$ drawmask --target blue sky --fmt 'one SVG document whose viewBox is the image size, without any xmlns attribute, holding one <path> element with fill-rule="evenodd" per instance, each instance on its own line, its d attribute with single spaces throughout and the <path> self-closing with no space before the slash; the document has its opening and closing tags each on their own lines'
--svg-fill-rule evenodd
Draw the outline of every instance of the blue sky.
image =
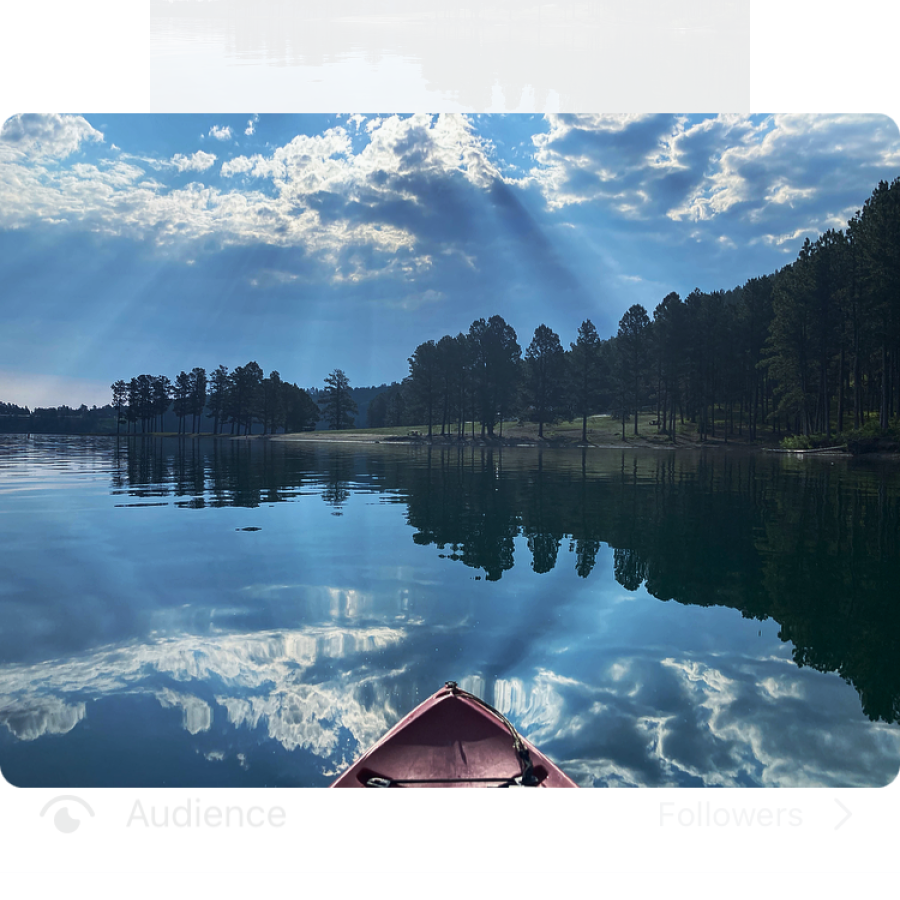
<svg viewBox="0 0 900 900">
<path fill-rule="evenodd" d="M 603 338 L 613 334 L 624 311 L 635 302 L 651 311 L 669 291 L 729 289 L 792 261 L 805 238 L 845 225 L 880 180 L 900 176 L 900 140 L 894 122 L 882 116 L 482 115 L 247 115 L 34 115 L 9 118 L 0 129 L 0 400 L 32 406 L 108 402 L 110 382 L 144 373 L 174 375 L 184 368 L 241 365 L 252 359 L 302 386 L 320 386 L 331 369 L 343 368 L 356 387 L 401 379 L 408 371 L 406 360 L 420 342 L 467 330 L 473 319 L 500 313 L 516 330 L 523 350 L 539 324 L 548 324 L 568 346 L 584 318 L 591 318 Z"/>
</svg>

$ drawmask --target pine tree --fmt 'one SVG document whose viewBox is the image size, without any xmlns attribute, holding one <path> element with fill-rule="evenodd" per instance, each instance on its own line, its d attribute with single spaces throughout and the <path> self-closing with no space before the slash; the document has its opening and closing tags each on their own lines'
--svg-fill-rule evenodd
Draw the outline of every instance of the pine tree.
<svg viewBox="0 0 900 900">
<path fill-rule="evenodd" d="M 419 345 L 408 361 L 410 369 L 409 382 L 411 400 L 422 409 L 427 425 L 427 435 L 431 440 L 435 406 L 438 400 L 441 383 L 441 377 L 437 347 L 434 341 L 428 341 Z"/>
<path fill-rule="evenodd" d="M 600 394 L 602 361 L 600 350 L 600 341 L 593 323 L 588 319 L 583 322 L 579 329 L 576 342 L 570 344 L 569 373 L 571 395 L 575 413 L 582 418 L 582 443 L 587 443 L 587 418 L 596 408 Z"/>
<path fill-rule="evenodd" d="M 210 389 L 208 397 L 209 410 L 208 418 L 214 418 L 214 435 L 219 433 L 220 424 L 224 421 L 226 408 L 228 404 L 229 378 L 228 368 L 223 365 L 219 365 L 210 378 Z"/>
<path fill-rule="evenodd" d="M 189 411 L 190 406 L 191 384 L 190 376 L 183 369 L 176 378 L 174 388 L 174 412 L 178 420 L 178 435 L 182 434 L 185 430 L 184 420 Z"/>
<path fill-rule="evenodd" d="M 648 344 L 647 340 L 650 321 L 645 308 L 639 304 L 634 304 L 626 312 L 620 321 L 617 337 L 617 342 L 621 350 L 619 363 L 623 368 L 620 374 L 621 381 L 628 386 L 629 407 L 634 410 L 634 434 L 638 435 L 638 414 L 644 400 L 646 372 L 648 356 Z"/>
<path fill-rule="evenodd" d="M 329 429 L 338 430 L 352 428 L 354 424 L 354 417 L 358 411 L 357 405 L 352 398 L 349 381 L 342 369 L 335 369 L 325 380 L 324 398 L 322 412 L 329 425 Z"/>
<path fill-rule="evenodd" d="M 188 410 L 192 416 L 192 433 L 199 433 L 202 414 L 206 404 L 207 396 L 207 375 L 205 369 L 200 367 L 196 367 L 190 372 L 189 381 L 190 388 Z"/>
<path fill-rule="evenodd" d="M 123 410 L 127 401 L 128 391 L 128 386 L 124 380 L 118 380 L 111 385 L 113 397 L 112 405 L 116 414 L 116 432 L 117 438 L 119 437 L 120 425 L 123 420 Z"/>
<path fill-rule="evenodd" d="M 538 436 L 543 439 L 543 427 L 546 422 L 553 422 L 558 418 L 564 399 L 565 356 L 558 335 L 542 323 L 535 331 L 534 336 L 525 354 L 526 366 L 526 401 L 530 408 L 531 418 L 539 424 Z"/>
<path fill-rule="evenodd" d="M 478 319 L 470 327 L 468 336 L 471 352 L 474 390 L 481 422 L 482 438 L 486 433 L 493 438 L 495 422 L 499 416 L 502 425 L 504 414 L 510 410 L 517 392 L 521 351 L 515 331 L 498 314 L 488 320 Z"/>
</svg>

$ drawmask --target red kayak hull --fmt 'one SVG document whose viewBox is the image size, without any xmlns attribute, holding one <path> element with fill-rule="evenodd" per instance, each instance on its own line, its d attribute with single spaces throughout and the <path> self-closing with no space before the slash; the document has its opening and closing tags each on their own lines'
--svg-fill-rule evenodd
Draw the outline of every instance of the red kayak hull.
<svg viewBox="0 0 900 900">
<path fill-rule="evenodd" d="M 534 776 L 539 787 L 578 787 L 575 783 L 528 741 L 512 733 L 509 724 L 495 710 L 449 682 L 405 717 L 334 782 L 330 787 L 360 787 L 383 786 L 414 787 L 512 787 L 522 775 L 523 765 L 514 743 L 516 737 L 527 750 Z"/>
</svg>

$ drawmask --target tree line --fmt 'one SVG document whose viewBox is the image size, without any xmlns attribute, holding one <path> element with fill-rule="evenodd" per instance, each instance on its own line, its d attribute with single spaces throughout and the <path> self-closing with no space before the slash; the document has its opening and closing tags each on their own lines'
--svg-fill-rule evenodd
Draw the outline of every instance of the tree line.
<svg viewBox="0 0 900 900">
<path fill-rule="evenodd" d="M 258 363 L 252 361 L 231 371 L 221 364 L 209 376 L 202 366 L 180 372 L 173 381 L 166 376 L 139 375 L 127 381 L 119 380 L 112 384 L 112 406 L 117 422 L 117 433 L 120 424 L 125 424 L 128 433 L 150 433 L 162 429 L 163 416 L 171 410 L 178 419 L 178 434 L 200 433 L 204 414 L 211 422 L 213 434 L 225 433 L 229 428 L 232 435 L 250 434 L 255 424 L 261 424 L 263 434 L 312 430 L 323 413 L 308 391 L 282 379 L 275 369 L 266 376 Z M 328 379 L 326 379 L 324 413 L 330 416 Z"/>
<path fill-rule="evenodd" d="M 466 331 L 421 343 L 409 358 L 409 376 L 374 396 L 365 409 L 368 427 L 417 425 L 462 439 L 468 426 L 491 438 L 511 416 L 536 422 L 542 438 L 545 426 L 561 419 L 580 419 L 584 443 L 590 414 L 609 412 L 638 435 L 640 411 L 656 412 L 652 426 L 672 439 L 687 422 L 702 439 L 735 436 L 756 440 L 763 426 L 779 437 L 793 435 L 812 446 L 853 430 L 886 432 L 900 414 L 900 180 L 880 183 L 843 230 L 831 229 L 804 244 L 796 260 L 772 274 L 755 277 L 733 290 L 693 291 L 685 298 L 669 292 L 650 314 L 644 306 L 635 303 L 621 317 L 616 335 L 601 340 L 593 323 L 585 318 L 567 350 L 551 328 L 541 323 L 523 353 L 515 330 L 500 316 L 476 319 Z M 304 390 L 251 362 L 232 371 L 221 365 L 209 375 L 200 367 L 175 377 L 143 375 L 113 383 L 110 409 L 77 411 L 84 423 L 109 412 L 132 433 L 161 430 L 163 414 L 174 410 L 180 433 L 199 432 L 204 412 L 215 433 L 249 434 L 257 423 L 265 433 L 311 430 L 321 418 L 336 429 L 353 427 L 359 410 L 346 374 L 337 368 L 326 378 L 324 390 Z M 0 410 L 0 427 L 42 412 L 67 425 L 69 408 L 34 412 L 6 403 Z"/>
<path fill-rule="evenodd" d="M 611 412 L 638 435 L 638 412 L 656 412 L 655 428 L 674 439 L 677 425 L 689 422 L 703 438 L 736 435 L 755 440 L 763 423 L 777 435 L 832 436 L 869 425 L 885 431 L 900 412 L 900 178 L 880 184 L 843 231 L 830 229 L 814 241 L 806 240 L 796 260 L 772 274 L 753 278 L 733 290 L 707 292 L 696 289 L 683 299 L 672 291 L 649 313 L 641 304 L 632 305 L 621 318 L 616 335 L 602 341 L 588 318 L 567 350 L 553 330 L 541 323 L 523 354 L 515 331 L 500 315 L 474 321 L 467 332 L 420 344 L 409 359 L 409 377 L 377 397 L 368 408 L 370 427 L 424 423 L 429 433 L 463 435 L 464 423 L 480 421 L 482 437 L 491 436 L 511 414 L 537 422 L 540 437 L 546 424 L 573 417 L 581 420 L 582 440 L 586 442 L 588 416 L 599 411 Z"/>
<path fill-rule="evenodd" d="M 112 402 L 102 407 L 72 409 L 67 406 L 31 409 L 16 404 L 0 402 L 0 433 L 28 431 L 38 433 L 108 433 L 114 423 L 116 433 L 142 434 L 164 431 L 165 416 L 175 415 L 178 435 L 211 430 L 215 434 L 249 435 L 258 424 L 264 433 L 311 431 L 322 418 L 333 429 L 353 427 L 358 407 L 345 372 L 337 368 L 326 377 L 323 389 L 304 389 L 284 380 L 275 369 L 267 376 L 254 360 L 231 371 L 222 364 L 209 375 L 202 366 L 180 372 L 173 380 L 164 375 L 141 374 L 126 381 L 121 379 L 111 384 Z M 204 428 L 204 414 L 211 427 Z"/>
</svg>

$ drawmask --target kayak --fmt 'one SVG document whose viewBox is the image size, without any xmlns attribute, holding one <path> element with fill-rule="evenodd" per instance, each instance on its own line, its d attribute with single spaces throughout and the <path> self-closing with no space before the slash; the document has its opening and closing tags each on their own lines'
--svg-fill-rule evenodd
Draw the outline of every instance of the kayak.
<svg viewBox="0 0 900 900">
<path fill-rule="evenodd" d="M 506 717 L 484 701 L 450 681 L 412 711 L 330 785 L 336 787 L 576 787 L 575 783 L 519 733 Z"/>
</svg>

